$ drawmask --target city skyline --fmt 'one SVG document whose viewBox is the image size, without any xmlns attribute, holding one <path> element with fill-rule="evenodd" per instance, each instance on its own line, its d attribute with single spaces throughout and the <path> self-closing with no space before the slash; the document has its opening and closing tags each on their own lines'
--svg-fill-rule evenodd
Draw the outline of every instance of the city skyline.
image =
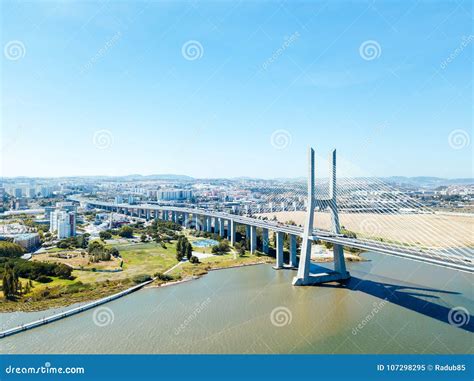
<svg viewBox="0 0 474 381">
<path fill-rule="evenodd" d="M 470 72 L 472 35 L 469 2 L 430 4 L 296 4 L 291 8 L 285 3 L 240 4 L 190 3 L 156 3 L 110 4 L 103 2 L 71 3 L 36 3 L 24 8 L 21 2 L 3 2 L 2 67 L 2 176 L 46 177 L 175 173 L 200 178 L 290 178 L 306 176 L 306 149 L 309 144 L 317 148 L 317 175 L 326 173 L 328 153 L 337 147 L 340 163 L 338 176 L 433 176 L 447 178 L 472 178 L 472 81 Z"/>
</svg>

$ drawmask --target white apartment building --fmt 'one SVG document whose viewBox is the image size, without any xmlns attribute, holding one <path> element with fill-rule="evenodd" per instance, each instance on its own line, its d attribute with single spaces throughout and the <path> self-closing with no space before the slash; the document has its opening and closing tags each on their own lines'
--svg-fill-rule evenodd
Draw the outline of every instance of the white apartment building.
<svg viewBox="0 0 474 381">
<path fill-rule="evenodd" d="M 56 210 L 51 213 L 50 218 L 50 231 L 57 234 L 57 238 L 60 239 L 71 237 L 76 235 L 76 214 L 74 211 Z"/>
</svg>

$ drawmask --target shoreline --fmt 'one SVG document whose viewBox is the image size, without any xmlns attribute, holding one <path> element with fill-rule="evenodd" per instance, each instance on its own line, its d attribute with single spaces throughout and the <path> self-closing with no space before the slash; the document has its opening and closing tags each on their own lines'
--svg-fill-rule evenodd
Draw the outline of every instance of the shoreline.
<svg viewBox="0 0 474 381">
<path fill-rule="evenodd" d="M 208 274 L 209 272 L 214 271 L 239 268 L 243 267 L 267 264 L 272 264 L 274 257 L 263 257 L 266 258 L 272 258 L 272 260 L 265 260 L 252 263 L 242 263 L 229 266 L 219 266 L 206 270 L 205 274 L 189 276 L 183 279 L 169 281 L 165 281 L 159 284 L 152 284 L 158 280 L 155 278 L 143 284 L 133 286 L 106 296 L 100 296 L 99 298 L 89 297 L 86 295 L 68 299 L 52 299 L 52 301 L 62 302 L 60 303 L 53 303 L 42 308 L 41 302 L 36 306 L 24 309 L 6 309 L 0 311 L 0 315 L 6 313 L 15 313 L 20 312 L 27 313 L 51 310 L 51 309 L 67 307 L 73 304 L 81 303 L 85 303 L 86 306 L 90 304 L 97 303 L 103 300 L 107 301 L 99 303 L 101 304 L 107 303 L 119 294 L 122 296 L 142 288 L 146 289 L 151 288 L 159 288 L 172 286 L 198 279 Z M 316 263 L 328 263 L 333 261 L 332 255 L 325 254 L 316 257 L 312 257 L 311 260 Z M 359 255 L 351 254 L 346 254 L 345 257 L 346 261 L 353 262 L 362 262 L 369 261 Z M 179 263 L 164 272 L 167 273 L 175 269 L 179 265 Z M 83 306 L 73 308 L 85 308 Z M 66 313 L 70 310 L 67 310 L 62 313 Z"/>
</svg>

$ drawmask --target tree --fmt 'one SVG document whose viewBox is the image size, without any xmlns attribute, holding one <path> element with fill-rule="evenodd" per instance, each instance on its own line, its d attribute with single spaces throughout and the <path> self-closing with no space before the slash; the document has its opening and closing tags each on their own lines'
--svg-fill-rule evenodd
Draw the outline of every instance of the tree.
<svg viewBox="0 0 474 381">
<path fill-rule="evenodd" d="M 119 231 L 119 235 L 124 238 L 133 238 L 133 228 L 132 228 L 129 226 L 122 226 Z"/>
<path fill-rule="evenodd" d="M 16 295 L 18 294 L 19 286 L 19 282 L 18 277 L 12 266 L 8 263 L 6 263 L 4 272 L 2 284 L 4 297 L 7 300 L 14 300 Z"/>
<path fill-rule="evenodd" d="M 146 242 L 147 240 L 147 236 L 146 234 L 142 234 L 140 237 L 141 242 Z"/>
<path fill-rule="evenodd" d="M 118 257 L 120 256 L 120 252 L 119 251 L 116 247 L 113 247 L 109 249 L 109 253 L 114 257 Z"/>
<path fill-rule="evenodd" d="M 212 247 L 212 253 L 217 254 L 222 254 L 226 253 L 230 251 L 230 246 L 228 241 L 226 240 L 222 240 L 219 244 Z"/>
<path fill-rule="evenodd" d="M 198 257 L 194 256 L 193 254 L 189 259 L 189 262 L 194 264 L 198 264 L 199 262 L 199 261 Z"/>
<path fill-rule="evenodd" d="M 179 262 L 183 260 L 184 256 L 181 252 L 177 252 L 176 257 L 177 261 Z"/>
<path fill-rule="evenodd" d="M 110 231 L 101 231 L 99 234 L 100 239 L 104 241 L 112 238 L 112 235 Z"/>
<path fill-rule="evenodd" d="M 244 245 L 238 241 L 234 246 L 238 253 L 241 257 L 245 255 L 246 251 L 245 245 Z"/>
<path fill-rule="evenodd" d="M 190 260 L 192 256 L 192 252 L 193 250 L 192 246 L 188 241 L 185 246 L 185 254 L 188 259 L 189 260 Z"/>
<path fill-rule="evenodd" d="M 7 241 L 0 241 L 0 257 L 18 257 L 22 256 L 25 252 L 24 248 L 21 246 L 15 243 Z"/>
</svg>

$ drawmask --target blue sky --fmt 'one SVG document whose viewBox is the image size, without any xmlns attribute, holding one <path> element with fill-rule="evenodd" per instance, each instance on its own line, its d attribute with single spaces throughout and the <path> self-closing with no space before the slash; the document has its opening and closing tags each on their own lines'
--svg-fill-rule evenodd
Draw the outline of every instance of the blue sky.
<svg viewBox="0 0 474 381">
<path fill-rule="evenodd" d="M 306 2 L 284 1 L 250 2 L 205 2 L 110 1 L 6 2 L 2 2 L 2 171 L 4 176 L 118 175 L 129 174 L 175 173 L 201 177 L 258 176 L 268 178 L 306 175 L 306 148 L 311 144 L 324 159 L 332 148 L 337 148 L 343 175 L 472 177 L 472 7 L 469 1 L 435 2 Z M 191 41 L 191 49 L 187 52 L 185 44 Z M 193 43 L 198 55 L 193 56 Z"/>
</svg>

